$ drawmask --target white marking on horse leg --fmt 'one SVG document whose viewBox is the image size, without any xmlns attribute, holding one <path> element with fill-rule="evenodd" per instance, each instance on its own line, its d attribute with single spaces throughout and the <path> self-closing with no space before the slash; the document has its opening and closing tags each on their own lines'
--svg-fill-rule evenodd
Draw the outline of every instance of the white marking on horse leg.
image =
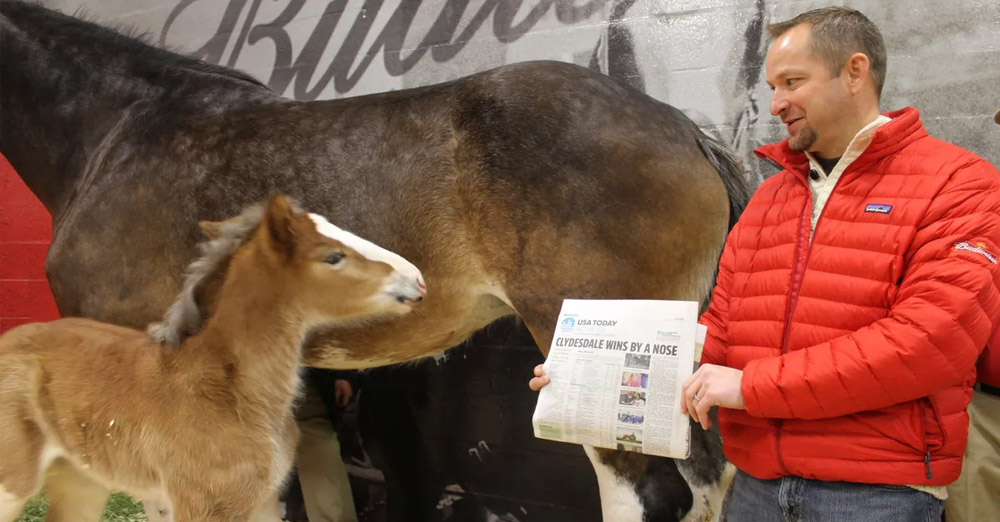
<svg viewBox="0 0 1000 522">
<path fill-rule="evenodd" d="M 401 256 L 338 227 L 322 216 L 310 213 L 309 216 L 315 224 L 319 233 L 336 240 L 353 249 L 370 260 L 385 262 L 391 266 L 398 272 L 422 285 L 423 281 L 422 274 L 418 268 Z"/>
<path fill-rule="evenodd" d="M 0 485 L 0 522 L 11 522 L 19 516 L 23 508 L 26 499 L 22 499 L 9 492 Z"/>
<path fill-rule="evenodd" d="M 716 522 L 721 520 L 721 510 L 723 500 L 735 473 L 735 466 L 727 462 L 717 482 L 713 484 L 694 485 L 688 467 L 682 464 L 679 460 L 677 468 L 692 492 L 693 502 L 691 511 L 680 522 Z"/>
<path fill-rule="evenodd" d="M 614 469 L 602 462 L 592 446 L 583 446 L 584 450 L 594 467 L 599 487 L 602 511 L 604 521 L 623 522 L 642 522 L 644 518 L 644 508 L 638 495 L 635 490 L 633 485 L 617 475 Z"/>
</svg>

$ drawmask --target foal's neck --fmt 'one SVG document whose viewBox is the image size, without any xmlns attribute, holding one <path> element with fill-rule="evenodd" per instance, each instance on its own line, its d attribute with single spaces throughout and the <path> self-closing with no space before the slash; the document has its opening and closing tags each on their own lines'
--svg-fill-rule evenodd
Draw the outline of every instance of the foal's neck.
<svg viewBox="0 0 1000 522">
<path fill-rule="evenodd" d="M 203 379 L 203 375 L 216 376 L 205 380 L 201 384 L 209 386 L 221 385 L 232 391 L 240 405 L 256 410 L 265 410 L 275 418 L 288 411 L 294 398 L 299 391 L 304 322 L 293 307 L 285 305 L 280 285 L 263 288 L 228 280 L 220 291 L 215 309 L 199 333 L 187 339 L 177 351 L 175 368 L 183 374 L 198 375 L 196 381 Z"/>
</svg>

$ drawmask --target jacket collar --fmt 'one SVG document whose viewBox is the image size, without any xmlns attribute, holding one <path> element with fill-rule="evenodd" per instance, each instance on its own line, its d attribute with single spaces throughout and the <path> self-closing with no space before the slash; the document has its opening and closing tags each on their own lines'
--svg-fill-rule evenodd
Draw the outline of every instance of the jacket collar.
<svg viewBox="0 0 1000 522">
<path fill-rule="evenodd" d="M 918 109 L 908 107 L 900 110 L 884 113 L 893 120 L 880 126 L 874 131 L 870 143 L 855 161 L 853 165 L 866 165 L 897 152 L 917 139 L 927 135 L 926 131 L 921 123 Z M 804 178 L 808 172 L 810 163 L 806 154 L 800 151 L 793 151 L 788 145 L 788 138 L 780 142 L 759 147 L 754 152 L 758 157 L 772 160 L 781 167 Z"/>
</svg>

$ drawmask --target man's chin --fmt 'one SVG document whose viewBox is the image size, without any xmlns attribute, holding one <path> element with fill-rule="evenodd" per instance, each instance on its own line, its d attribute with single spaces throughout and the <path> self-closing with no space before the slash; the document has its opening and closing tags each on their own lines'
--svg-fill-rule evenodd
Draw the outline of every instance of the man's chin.
<svg viewBox="0 0 1000 522">
<path fill-rule="evenodd" d="M 793 136 L 789 136 L 788 143 L 789 148 L 795 151 L 801 152 L 809 150 L 813 146 L 816 141 L 815 135 L 810 133 L 807 137 L 800 133 Z"/>
</svg>

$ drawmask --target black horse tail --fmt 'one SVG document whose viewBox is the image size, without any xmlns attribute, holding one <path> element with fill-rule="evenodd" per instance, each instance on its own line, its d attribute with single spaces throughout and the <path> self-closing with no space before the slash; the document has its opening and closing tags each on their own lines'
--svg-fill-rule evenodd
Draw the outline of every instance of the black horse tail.
<svg viewBox="0 0 1000 522">
<path fill-rule="evenodd" d="M 742 161 L 739 156 L 718 140 L 704 135 L 698 140 L 698 144 L 705 157 L 718 172 L 727 190 L 730 207 L 729 230 L 734 226 L 749 201 L 752 192 L 747 181 Z"/>
</svg>

